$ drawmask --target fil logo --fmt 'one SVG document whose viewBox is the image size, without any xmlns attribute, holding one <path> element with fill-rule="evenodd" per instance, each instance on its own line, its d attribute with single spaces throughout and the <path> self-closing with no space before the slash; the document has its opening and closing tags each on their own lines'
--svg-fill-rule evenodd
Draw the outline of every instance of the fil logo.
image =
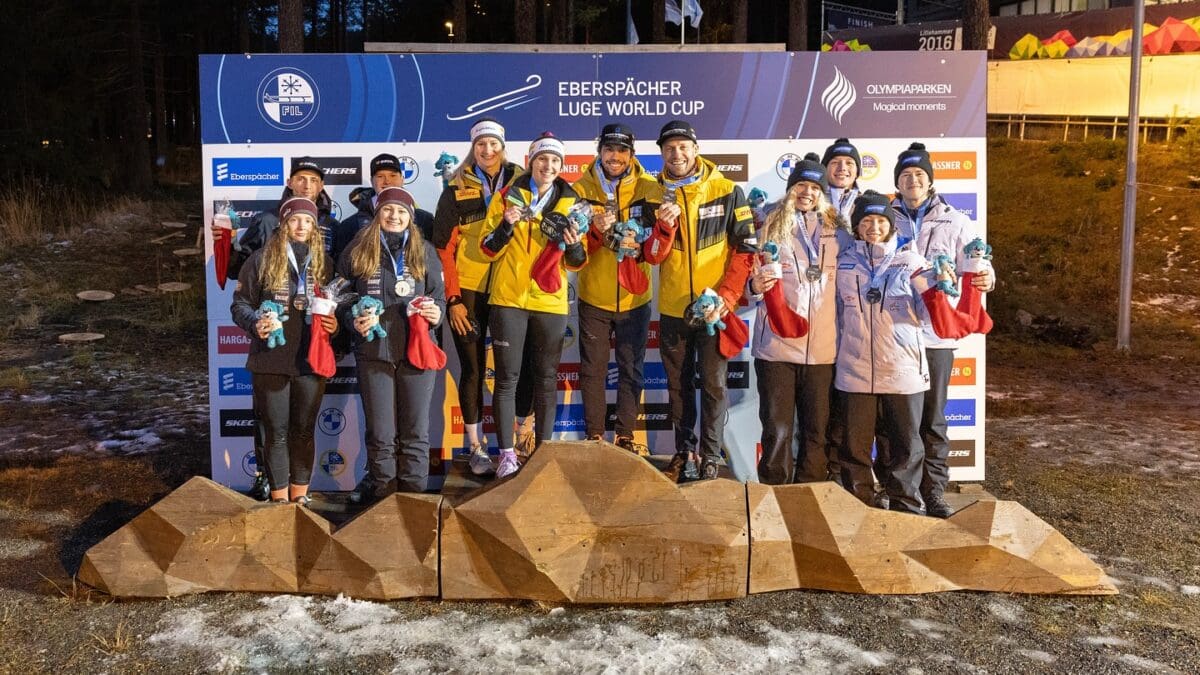
<svg viewBox="0 0 1200 675">
<path fill-rule="evenodd" d="M 845 114 L 853 106 L 857 99 L 856 90 L 853 84 L 835 67 L 834 78 L 821 94 L 821 104 L 833 119 L 840 125 Z"/>
<path fill-rule="evenodd" d="M 530 92 L 540 86 L 543 77 L 536 74 L 531 74 L 525 79 L 526 85 L 475 102 L 467 106 L 464 114 L 455 116 L 447 113 L 446 118 L 451 121 L 458 121 L 474 117 L 498 108 L 510 109 L 538 100 L 541 96 L 530 97 Z"/>
<path fill-rule="evenodd" d="M 261 116 L 272 126 L 283 131 L 294 131 L 302 128 L 311 122 L 318 113 L 320 102 L 319 91 L 308 74 L 295 68 L 287 67 L 273 70 L 259 83 L 258 96 Z"/>
<path fill-rule="evenodd" d="M 415 182 L 419 176 L 419 163 L 415 158 L 408 156 L 402 156 L 398 158 L 400 165 L 400 169 L 406 184 Z"/>
<path fill-rule="evenodd" d="M 216 173 L 216 180 L 220 182 L 228 180 L 229 168 L 228 162 L 222 162 L 215 165 Z"/>
</svg>

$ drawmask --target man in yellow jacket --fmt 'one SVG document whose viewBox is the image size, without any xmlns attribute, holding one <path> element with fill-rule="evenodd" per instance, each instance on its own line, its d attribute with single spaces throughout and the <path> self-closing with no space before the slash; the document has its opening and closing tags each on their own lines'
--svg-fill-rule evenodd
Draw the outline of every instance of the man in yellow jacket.
<svg viewBox="0 0 1200 675">
<path fill-rule="evenodd" d="M 579 296 L 578 308 L 580 364 L 580 383 L 588 439 L 603 439 L 607 412 L 606 389 L 611 338 L 615 338 L 617 381 L 615 444 L 645 457 L 650 453 L 644 444 L 634 443 L 634 432 L 644 380 L 643 368 L 651 313 L 650 265 L 641 259 L 641 240 L 635 230 L 648 230 L 654 225 L 654 212 L 661 203 L 661 187 L 642 167 L 634 155 L 634 133 L 627 125 L 616 123 L 603 127 L 595 160 L 583 168 L 581 178 L 572 185 L 577 195 L 593 205 L 594 216 L 586 240 L 589 262 L 578 274 Z"/>
<path fill-rule="evenodd" d="M 659 180 L 664 192 L 652 234 L 643 247 L 647 262 L 660 265 L 660 353 L 667 378 L 676 453 L 665 473 L 674 479 L 698 450 L 700 479 L 716 478 L 724 429 L 727 359 L 720 353 L 719 334 L 709 336 L 702 322 L 688 322 L 689 309 L 706 288 L 715 289 L 722 303 L 706 317 L 709 321 L 724 316 L 736 307 L 743 294 L 754 256 L 753 215 L 741 188 L 723 176 L 714 164 L 699 155 L 696 133 L 688 122 L 676 120 L 664 125 L 657 142 L 662 152 L 663 170 Z M 701 377 L 700 438 L 693 432 L 697 420 L 695 379 L 698 371 Z"/>
</svg>

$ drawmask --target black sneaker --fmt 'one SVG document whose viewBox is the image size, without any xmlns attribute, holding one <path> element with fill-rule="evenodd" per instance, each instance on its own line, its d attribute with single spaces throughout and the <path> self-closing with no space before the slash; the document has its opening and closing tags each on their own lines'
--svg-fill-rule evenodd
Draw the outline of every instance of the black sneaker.
<svg viewBox="0 0 1200 675">
<path fill-rule="evenodd" d="M 886 492 L 881 491 L 875 493 L 873 499 L 873 507 L 883 510 L 888 510 L 890 505 L 890 498 Z"/>
<path fill-rule="evenodd" d="M 931 494 L 924 497 L 927 516 L 943 519 L 949 518 L 953 515 L 954 511 L 944 499 L 941 494 Z"/>
<path fill-rule="evenodd" d="M 685 466 L 690 460 L 690 453 L 684 451 L 675 453 L 672 457 L 666 468 L 663 470 L 663 474 L 673 482 L 678 483 L 680 479 L 681 474 L 684 470 Z"/>
<path fill-rule="evenodd" d="M 363 504 L 372 500 L 374 495 L 374 486 L 368 475 L 366 476 L 347 494 L 347 501 L 352 504 Z"/>
<path fill-rule="evenodd" d="M 681 482 L 686 482 L 697 481 L 701 479 L 699 469 L 700 461 L 695 453 L 689 453 L 688 459 L 684 466 L 682 474 L 682 478 Z"/>
<path fill-rule="evenodd" d="M 650 451 L 646 445 L 635 442 L 631 437 L 618 436 L 615 445 L 632 453 L 644 458 L 650 456 Z"/>
<path fill-rule="evenodd" d="M 708 458 L 703 458 L 700 463 L 697 480 L 707 480 L 716 479 L 719 475 L 719 466 L 717 462 Z"/>
<path fill-rule="evenodd" d="M 261 502 L 267 502 L 270 498 L 270 488 L 269 483 L 264 473 L 257 473 L 253 483 L 247 494 L 252 498 Z"/>
</svg>

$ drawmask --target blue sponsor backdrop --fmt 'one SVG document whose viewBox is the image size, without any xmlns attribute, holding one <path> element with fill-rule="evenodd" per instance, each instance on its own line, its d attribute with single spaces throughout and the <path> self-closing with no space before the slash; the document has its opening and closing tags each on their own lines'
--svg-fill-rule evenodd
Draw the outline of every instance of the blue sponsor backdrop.
<svg viewBox="0 0 1200 675">
<path fill-rule="evenodd" d="M 283 161 L 282 157 L 266 158 L 223 158 L 219 157 L 212 160 L 213 185 L 218 186 L 282 186 L 284 182 Z"/>
<path fill-rule="evenodd" d="M 221 396 L 250 396 L 252 392 L 251 377 L 249 371 L 244 368 L 218 368 L 218 388 Z"/>
<path fill-rule="evenodd" d="M 877 129 L 876 137 L 984 137 L 986 68 L 984 53 L 906 53 L 904 68 L 894 68 L 894 56 L 880 54 L 795 52 L 791 53 L 640 54 L 486 54 L 204 55 L 200 61 L 203 143 L 404 142 L 461 141 L 473 121 L 486 114 L 503 118 L 509 138 L 528 139 L 549 128 L 565 139 L 595 138 L 605 119 L 627 120 L 640 138 L 654 138 L 664 121 L 688 118 L 703 138 L 743 139 L 834 138 L 853 128 Z"/>
<path fill-rule="evenodd" d="M 947 420 L 947 425 L 952 427 L 959 426 L 968 427 L 976 425 L 976 401 L 973 399 L 949 399 L 946 404 L 945 411 L 945 416 Z"/>
<path fill-rule="evenodd" d="M 974 193 L 944 193 L 938 192 L 951 206 L 967 215 L 970 219 L 977 220 L 977 195 Z"/>
</svg>

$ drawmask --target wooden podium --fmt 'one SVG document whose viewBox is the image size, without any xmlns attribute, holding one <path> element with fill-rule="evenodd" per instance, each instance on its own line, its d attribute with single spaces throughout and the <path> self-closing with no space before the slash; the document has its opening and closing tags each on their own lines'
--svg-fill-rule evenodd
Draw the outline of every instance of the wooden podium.
<svg viewBox="0 0 1200 675">
<path fill-rule="evenodd" d="M 293 504 L 262 504 L 204 478 L 195 477 L 87 552 L 78 575 L 83 582 L 119 597 L 164 597 L 215 590 L 339 594 L 360 598 L 530 599 L 567 603 L 658 603 L 731 599 L 754 593 L 803 588 L 865 593 L 923 593 L 963 589 L 1020 593 L 1105 595 L 1117 592 L 1101 569 L 1054 529 L 1015 502 L 978 502 L 943 520 L 870 509 L 831 482 L 783 486 L 745 485 L 725 478 L 676 486 L 645 460 L 603 441 L 546 443 L 519 473 L 456 499 L 425 495 L 392 495 L 336 529 L 320 515 Z"/>
</svg>

